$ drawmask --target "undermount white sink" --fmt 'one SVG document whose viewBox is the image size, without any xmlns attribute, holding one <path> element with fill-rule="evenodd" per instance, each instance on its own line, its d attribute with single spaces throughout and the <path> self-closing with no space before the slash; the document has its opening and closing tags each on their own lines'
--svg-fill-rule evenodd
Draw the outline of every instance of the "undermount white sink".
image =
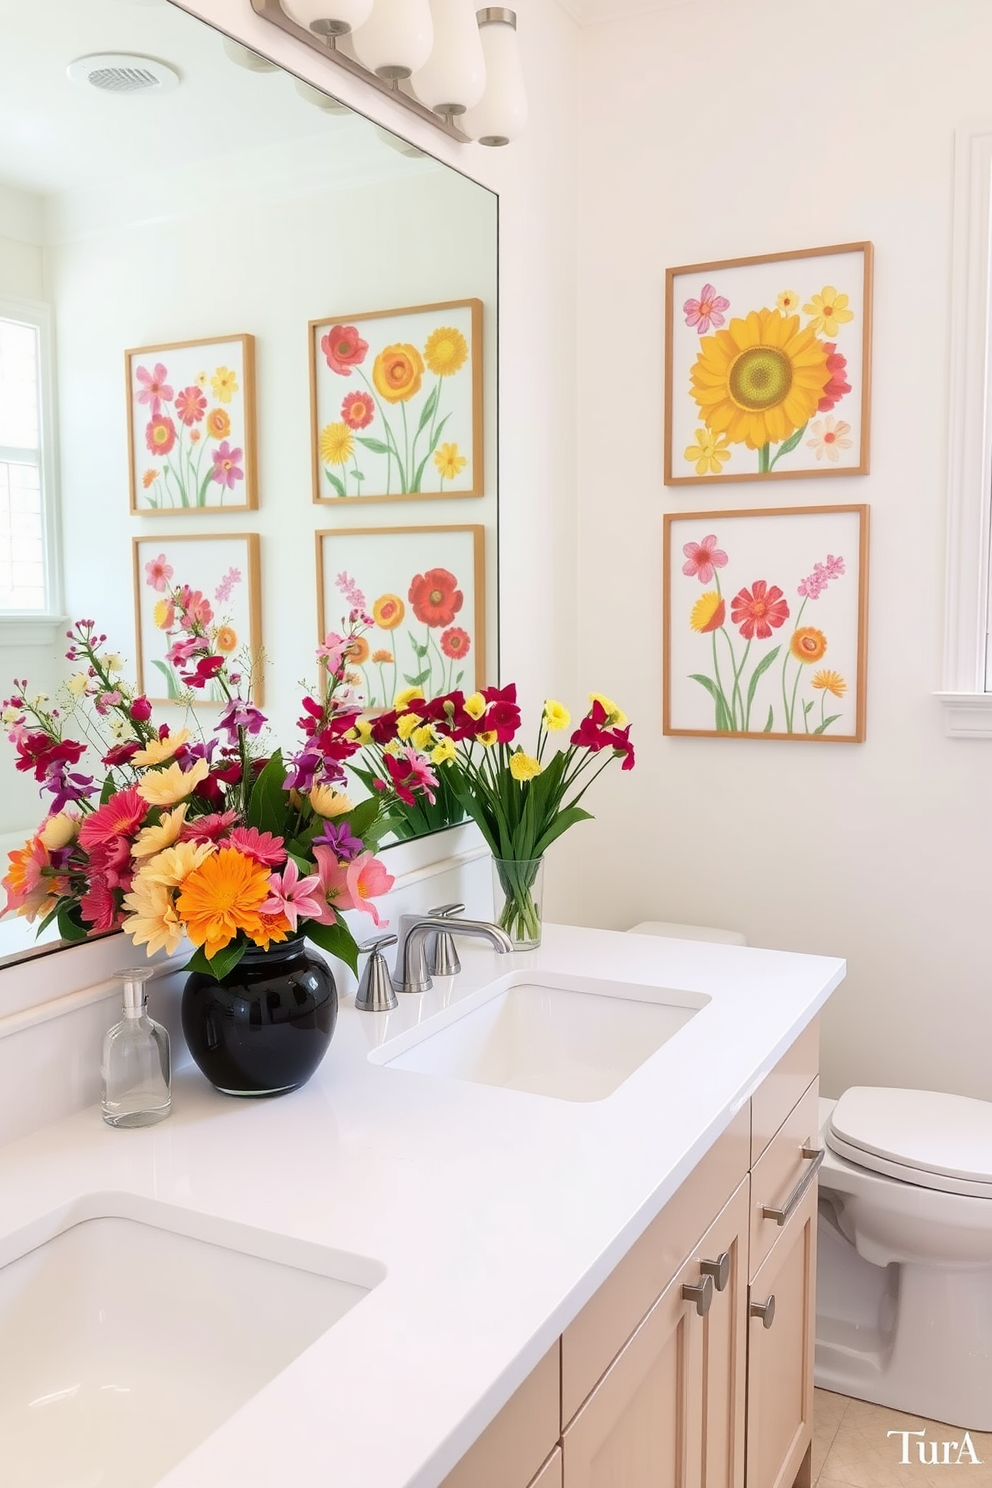
<svg viewBox="0 0 992 1488">
<path fill-rule="evenodd" d="M 591 1102 L 607 1098 L 711 1000 L 703 993 L 541 972 L 520 971 L 511 973 L 423 1025 L 387 1043 L 370 1055 L 371 1061 L 393 1069 L 443 1076 L 577 1102 Z"/>
<path fill-rule="evenodd" d="M 158 1480 L 351 1309 L 386 1275 L 377 1262 L 126 1196 L 93 1195 L 83 1208 L 91 1217 L 50 1216 L 27 1231 L 0 1239 L 0 1484 L 26 1488 L 145 1488 Z"/>
</svg>

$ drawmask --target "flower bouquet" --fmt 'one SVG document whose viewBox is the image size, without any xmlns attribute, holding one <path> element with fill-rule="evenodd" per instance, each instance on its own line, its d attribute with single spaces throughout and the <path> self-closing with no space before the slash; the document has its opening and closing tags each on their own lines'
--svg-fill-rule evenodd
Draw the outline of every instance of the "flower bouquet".
<svg viewBox="0 0 992 1488">
<path fill-rule="evenodd" d="M 428 763 L 478 825 L 492 853 L 502 904 L 496 907 L 497 922 L 520 947 L 540 943 L 541 925 L 539 897 L 535 888 L 545 850 L 569 827 L 592 816 L 579 804 L 592 783 L 612 759 L 621 758 L 623 771 L 634 768 L 634 751 L 626 718 L 613 702 L 599 694 L 590 694 L 590 707 L 564 749 L 553 749 L 550 738 L 571 728 L 570 714 L 558 701 L 545 701 L 533 756 L 514 743 L 522 722 L 514 684 L 465 696 L 460 690 L 427 700 L 416 687 L 398 695 L 394 708 L 366 725 L 369 740 L 362 752 L 371 762 L 372 784 L 402 794 L 409 789 L 417 758 Z"/>
<path fill-rule="evenodd" d="M 6 909 L 45 926 L 54 919 L 68 941 L 121 928 L 148 953 L 176 953 L 185 936 L 195 949 L 187 968 L 220 979 L 232 972 L 246 952 L 305 936 L 355 969 L 357 947 L 341 913 L 357 909 L 381 924 L 374 902 L 394 881 L 372 851 L 387 827 L 392 792 L 383 789 L 355 805 L 344 791 L 346 762 L 361 746 L 360 699 L 350 682 L 348 655 L 371 621 L 360 594 L 345 574 L 339 583 L 351 608 L 341 634 L 330 634 L 318 651 L 320 683 L 302 698 L 301 746 L 289 755 L 260 747 L 265 718 L 250 700 L 250 674 L 225 647 L 225 625 L 206 596 L 181 584 L 166 591 L 160 622 L 170 638 L 169 660 L 188 688 L 187 704 L 212 683 L 218 685 L 224 702 L 212 736 L 193 738 L 188 728 L 155 727 L 150 702 L 122 680 L 123 663 L 89 619 L 75 622 L 66 657 L 79 667 L 66 686 L 64 707 L 53 707 L 45 696 L 29 697 L 27 682 L 17 682 L 2 714 L 21 771 L 35 775 L 50 812 L 22 848 L 12 851 L 5 879 Z M 431 789 L 436 780 L 424 761 L 412 781 L 406 793 Z M 100 759 L 102 780 L 86 770 L 88 748 Z M 72 722 L 86 741 L 70 736 Z"/>
</svg>

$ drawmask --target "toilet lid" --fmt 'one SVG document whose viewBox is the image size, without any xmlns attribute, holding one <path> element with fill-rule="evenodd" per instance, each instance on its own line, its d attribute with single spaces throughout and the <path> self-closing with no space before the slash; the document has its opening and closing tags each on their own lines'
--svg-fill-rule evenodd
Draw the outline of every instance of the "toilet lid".
<svg viewBox="0 0 992 1488">
<path fill-rule="evenodd" d="M 928 1187 L 983 1196 L 992 1195 L 992 1102 L 939 1092 L 877 1087 L 851 1087 L 835 1104 L 824 1135 L 828 1147 L 864 1167 Z"/>
</svg>

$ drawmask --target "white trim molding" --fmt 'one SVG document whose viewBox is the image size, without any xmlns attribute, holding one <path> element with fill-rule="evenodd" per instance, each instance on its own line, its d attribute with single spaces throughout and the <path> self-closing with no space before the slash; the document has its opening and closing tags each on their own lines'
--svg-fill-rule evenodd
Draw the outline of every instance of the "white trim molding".
<svg viewBox="0 0 992 1488">
<path fill-rule="evenodd" d="M 956 131 L 952 271 L 948 510 L 943 686 L 936 695 L 945 706 L 946 732 L 953 737 L 992 738 L 992 693 L 987 691 L 987 651 L 990 549 L 990 509 L 992 505 L 992 189 L 992 124 L 962 126 Z"/>
</svg>

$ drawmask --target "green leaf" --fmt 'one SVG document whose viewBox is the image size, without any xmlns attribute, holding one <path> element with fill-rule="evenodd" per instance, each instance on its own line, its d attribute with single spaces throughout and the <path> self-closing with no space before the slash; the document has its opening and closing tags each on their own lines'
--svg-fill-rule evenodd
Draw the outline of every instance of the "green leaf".
<svg viewBox="0 0 992 1488">
<path fill-rule="evenodd" d="M 112 769 L 104 782 L 100 794 L 100 806 L 104 805 L 117 790 L 117 784 Z"/>
<path fill-rule="evenodd" d="M 315 944 L 347 965 L 353 972 L 357 972 L 358 954 L 355 939 L 344 923 L 338 920 L 333 925 L 324 925 L 312 920 L 302 920 L 300 925 L 306 936 Z"/>
<path fill-rule="evenodd" d="M 89 931 L 82 921 L 80 906 L 76 902 L 65 906 L 59 906 L 57 913 L 57 918 L 61 937 L 66 940 L 74 942 L 85 941 L 88 937 Z"/>
<path fill-rule="evenodd" d="M 180 692 L 174 670 L 163 661 L 152 658 L 152 665 L 159 669 L 166 681 L 167 697 L 170 701 L 179 698 Z"/>
<path fill-rule="evenodd" d="M 769 734 L 772 730 L 773 724 L 773 709 L 771 705 L 769 705 L 767 720 L 762 731 Z"/>
<path fill-rule="evenodd" d="M 438 382 L 430 394 L 421 413 L 416 433 L 421 433 L 433 416 L 437 406 L 440 388 L 440 382 Z"/>
<path fill-rule="evenodd" d="M 288 798 L 285 788 L 286 769 L 280 749 L 276 749 L 253 786 L 246 815 L 248 825 L 255 827 L 261 832 L 268 831 L 275 835 L 282 835 Z"/>
<path fill-rule="evenodd" d="M 235 941 L 217 951 L 212 958 L 208 958 L 203 947 L 198 948 L 187 963 L 184 969 L 187 973 L 198 972 L 220 980 L 235 968 L 241 960 L 247 947 Z"/>
<path fill-rule="evenodd" d="M 771 652 L 765 655 L 756 666 L 753 672 L 748 686 L 745 713 L 745 728 L 749 723 L 751 709 L 758 682 L 775 660 L 781 649 L 780 645 L 773 648 Z"/>
<path fill-rule="evenodd" d="M 352 473 L 356 482 L 360 482 L 365 480 L 366 478 L 363 473 L 354 468 Z"/>
<path fill-rule="evenodd" d="M 773 468 L 778 459 L 796 449 L 800 442 L 807 428 L 808 420 L 802 427 L 798 429 L 785 441 L 779 447 L 771 461 L 769 469 Z"/>
<path fill-rule="evenodd" d="M 734 732 L 732 716 L 728 708 L 722 691 L 712 679 L 702 674 L 690 674 L 690 679 L 695 680 L 707 690 L 713 699 L 716 707 L 715 729 L 719 732 Z"/>
<path fill-rule="evenodd" d="M 325 469 L 325 475 L 328 481 L 332 486 L 338 496 L 343 497 L 346 495 L 345 488 L 341 481 L 328 470 Z"/>
<path fill-rule="evenodd" d="M 392 452 L 389 445 L 377 439 L 370 437 L 356 436 L 356 442 L 376 454 L 390 456 Z"/>
<path fill-rule="evenodd" d="M 536 843 L 533 851 L 527 854 L 533 858 L 542 856 L 550 845 L 566 830 L 573 825 L 584 820 L 592 819 L 592 813 L 576 805 L 563 810 Z"/>
<path fill-rule="evenodd" d="M 349 812 L 345 814 L 342 819 L 347 821 L 349 828 L 355 836 L 364 839 L 375 823 L 380 811 L 380 800 L 377 796 L 360 803 Z"/>
<path fill-rule="evenodd" d="M 826 719 L 811 732 L 815 735 L 820 735 L 824 733 L 828 726 L 841 717 L 841 714 L 827 716 Z"/>
<path fill-rule="evenodd" d="M 421 686 L 426 682 L 430 675 L 430 670 L 428 669 L 416 675 L 407 674 L 403 674 L 404 679 L 410 686 Z"/>
</svg>

